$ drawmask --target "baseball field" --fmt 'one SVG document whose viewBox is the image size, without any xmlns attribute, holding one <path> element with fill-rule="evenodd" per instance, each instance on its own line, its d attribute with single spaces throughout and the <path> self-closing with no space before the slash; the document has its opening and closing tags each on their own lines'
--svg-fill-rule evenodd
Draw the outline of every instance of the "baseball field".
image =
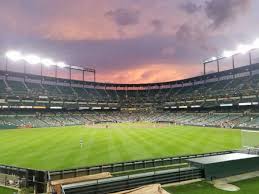
<svg viewBox="0 0 259 194">
<path fill-rule="evenodd" d="M 236 149 L 241 147 L 241 131 L 236 129 L 226 129 L 186 126 L 177 126 L 166 124 L 140 123 L 123 123 L 121 124 L 98 125 L 90 126 L 78 126 L 54 128 L 15 129 L 13 130 L 0 130 L 0 163 L 9 165 L 46 170 L 54 170 L 94 165 L 134 160 L 154 158 L 190 154 Z"/>
</svg>

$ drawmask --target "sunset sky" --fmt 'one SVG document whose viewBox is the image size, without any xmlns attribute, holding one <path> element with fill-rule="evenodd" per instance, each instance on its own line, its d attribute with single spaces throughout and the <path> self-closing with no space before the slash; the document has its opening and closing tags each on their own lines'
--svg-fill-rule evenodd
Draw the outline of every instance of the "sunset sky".
<svg viewBox="0 0 259 194">
<path fill-rule="evenodd" d="M 59 60 L 64 60 L 67 64 L 97 68 L 97 81 L 127 83 L 142 83 L 174 80 L 199 75 L 202 71 L 201 63 L 204 59 L 219 54 L 225 49 L 234 49 L 238 43 L 250 43 L 259 37 L 259 0 L 253 0 L 123 0 L 0 0 L 0 52 L 2 56 L 7 49 L 16 49 L 28 52 L 33 52 L 42 56 L 47 56 Z M 212 67 L 209 71 L 214 71 Z"/>
</svg>

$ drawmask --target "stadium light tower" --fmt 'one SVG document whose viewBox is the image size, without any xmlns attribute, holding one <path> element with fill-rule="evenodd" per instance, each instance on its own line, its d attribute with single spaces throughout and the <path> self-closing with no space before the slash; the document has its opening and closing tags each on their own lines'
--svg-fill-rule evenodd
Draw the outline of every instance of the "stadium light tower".
<svg viewBox="0 0 259 194">
<path fill-rule="evenodd" d="M 45 58 L 41 60 L 41 65 L 43 65 L 47 67 L 54 66 L 55 66 L 55 78 L 57 81 L 57 68 L 56 64 L 52 59 L 48 58 Z M 43 69 L 42 68 L 41 72 L 41 76 L 43 75 L 43 71 L 42 73 Z"/>
<path fill-rule="evenodd" d="M 41 62 L 41 58 L 40 57 L 36 55 L 31 54 L 29 55 L 24 56 L 24 60 L 28 63 L 32 65 L 35 65 L 40 63 Z"/>
<path fill-rule="evenodd" d="M 18 51 L 15 51 L 14 50 L 6 52 L 5 56 L 9 59 L 15 62 L 22 60 L 23 58 L 22 54 Z"/>
<path fill-rule="evenodd" d="M 217 61 L 218 64 L 218 60 L 217 57 L 210 57 L 212 58 L 205 60 L 203 63 L 203 67 L 204 65 L 203 69 L 204 73 L 203 71 L 205 77 L 206 74 L 206 64 L 210 63 L 214 61 Z M 204 82 L 205 84 L 205 80 L 204 78 Z M 218 68 L 219 70 L 219 67 Z"/>
<path fill-rule="evenodd" d="M 85 84 L 85 71 L 87 70 L 83 70 L 82 72 L 83 80 L 83 87 Z"/>
<path fill-rule="evenodd" d="M 42 58 L 36 55 L 32 54 L 27 54 L 25 55 L 18 51 L 14 50 L 10 50 L 5 53 L 6 62 L 6 66 L 5 68 L 6 72 L 6 76 L 7 76 L 8 68 L 8 60 L 10 60 L 16 62 L 20 61 L 24 61 L 24 76 L 26 73 L 26 63 L 33 65 L 41 64 L 40 65 L 40 69 L 41 81 L 42 83 L 43 75 L 43 70 L 44 66 L 48 67 L 50 66 L 54 66 L 55 68 L 55 78 L 57 83 L 58 75 L 58 68 L 67 68 L 69 69 L 69 73 L 70 85 L 72 82 L 72 70 L 78 70 L 83 72 L 83 81 L 85 81 L 85 77 L 84 73 L 87 72 L 93 73 L 94 77 L 94 83 L 96 80 L 96 73 L 95 69 L 88 68 L 84 68 L 76 66 L 67 65 L 66 63 L 61 61 L 57 62 L 56 63 L 53 59 L 47 58 Z"/>
<path fill-rule="evenodd" d="M 6 58 L 6 62 L 5 67 L 6 75 L 7 77 L 8 67 L 8 60 L 10 60 L 14 62 L 17 62 L 23 60 L 24 58 L 21 53 L 22 52 L 11 50 L 7 52 L 6 52 L 5 56 Z M 26 71 L 26 65 L 25 63 L 23 64 L 24 68 L 23 67 L 24 74 Z M 25 80 L 25 77 L 24 78 Z"/>
<path fill-rule="evenodd" d="M 70 83 L 70 87 L 72 84 L 72 67 L 70 65 L 69 70 L 69 75 Z"/>
<path fill-rule="evenodd" d="M 70 66 L 68 65 L 63 62 L 57 62 L 56 65 L 61 68 L 64 68 Z"/>
<path fill-rule="evenodd" d="M 92 68 L 85 68 L 85 71 L 91 73 L 93 73 L 94 78 L 93 76 L 93 81 L 96 82 L 96 70 Z"/>
<path fill-rule="evenodd" d="M 230 58 L 231 56 L 232 62 L 232 68 L 234 71 L 235 67 L 235 56 L 239 54 L 247 54 L 248 52 L 249 60 L 249 64 L 252 65 L 252 55 L 251 51 L 256 50 L 254 49 L 259 49 L 259 38 L 257 38 L 253 43 L 249 45 L 241 44 L 238 46 L 236 50 L 231 50 L 233 51 L 227 50 L 223 51 L 222 55 L 218 57 L 213 57 L 208 59 L 203 62 L 204 68 L 204 75 L 206 75 L 206 64 L 216 61 L 217 63 L 217 67 L 219 73 L 219 65 L 220 67 L 219 61 L 226 58 Z M 250 74 L 252 74 L 251 67 L 250 69 Z M 233 77 L 235 76 L 234 74 Z"/>
<path fill-rule="evenodd" d="M 222 59 L 225 58 L 230 58 L 231 56 L 232 64 L 232 68 L 234 71 L 235 67 L 235 57 L 238 53 L 238 51 L 224 51 L 222 55 Z M 234 75 L 233 76 L 234 78 Z"/>
<path fill-rule="evenodd" d="M 5 54 L 6 61 L 5 68 L 6 73 L 7 75 L 8 67 L 8 60 L 10 60 L 16 62 L 23 60 L 23 56 L 22 56 L 21 52 L 13 50 L 9 50 L 11 51 L 7 51 Z"/>
<path fill-rule="evenodd" d="M 62 68 L 60 69 L 67 68 L 71 67 L 64 62 L 60 61 L 58 62 L 57 62 L 55 67 L 55 71 L 56 83 L 58 79 L 57 80 L 58 74 L 57 76 L 58 72 L 58 68 Z"/>
<path fill-rule="evenodd" d="M 52 59 L 46 58 L 44 59 L 42 59 L 41 62 L 43 65 L 48 66 L 55 66 L 56 64 Z"/>
</svg>

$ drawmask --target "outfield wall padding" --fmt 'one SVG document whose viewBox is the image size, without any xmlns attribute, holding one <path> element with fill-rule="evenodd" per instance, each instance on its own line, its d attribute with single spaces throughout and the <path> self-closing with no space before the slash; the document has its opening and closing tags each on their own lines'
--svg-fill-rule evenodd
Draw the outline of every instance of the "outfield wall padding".
<svg viewBox="0 0 259 194">
<path fill-rule="evenodd" d="M 200 154 L 186 155 L 173 157 L 157 158 L 156 159 L 140 160 L 132 161 L 119 163 L 107 164 L 96 166 L 87 167 L 72 169 L 53 171 L 49 171 L 49 173 L 51 180 L 56 180 L 75 177 L 101 173 L 104 172 L 108 172 L 112 173 L 130 171 L 138 170 L 143 169 L 153 168 L 172 165 L 177 164 L 185 163 L 187 158 L 188 159 L 195 158 L 205 156 L 221 155 L 222 154 L 232 153 L 234 151 L 224 151 L 220 152 L 217 152 Z"/>
</svg>

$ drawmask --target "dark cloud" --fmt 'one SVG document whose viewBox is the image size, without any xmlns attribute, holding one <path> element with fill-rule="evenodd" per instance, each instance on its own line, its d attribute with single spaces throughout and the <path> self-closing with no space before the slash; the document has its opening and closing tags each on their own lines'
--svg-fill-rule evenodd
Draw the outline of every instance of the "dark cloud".
<svg viewBox="0 0 259 194">
<path fill-rule="evenodd" d="M 188 43 L 189 39 L 191 39 L 192 35 L 191 36 L 192 30 L 190 26 L 191 25 L 186 24 L 184 24 L 180 26 L 176 32 L 176 37 L 179 41 L 180 42 L 185 41 L 183 42 L 187 41 Z"/>
<path fill-rule="evenodd" d="M 1 45 L 0 48 L 4 51 L 8 49 L 16 48 L 23 51 L 32 52 L 41 55 L 50 57 L 59 60 L 63 60 L 70 64 L 82 66 L 90 66 L 95 65 L 99 72 L 108 72 L 128 69 L 137 68 L 143 64 L 186 64 L 198 62 L 203 51 L 200 49 L 193 49 L 198 45 L 191 44 L 179 45 L 176 40 L 176 36 L 151 35 L 147 35 L 142 37 L 128 39 L 110 40 L 95 40 L 75 41 L 35 39 L 29 39 L 17 41 L 8 41 L 5 45 Z M 169 54 L 165 54 L 164 50 L 167 50 L 171 48 L 176 51 Z M 13 40 L 13 38 L 9 36 L 8 40 Z"/>
<path fill-rule="evenodd" d="M 196 46 L 201 44 L 208 39 L 209 33 L 206 27 L 205 25 L 205 27 L 201 25 L 196 25 L 195 23 L 187 22 L 179 26 L 178 30 L 176 32 L 176 39 L 178 43 L 185 46 L 186 47 L 191 44 L 195 44 Z"/>
<path fill-rule="evenodd" d="M 195 61 L 195 62 L 199 61 L 203 58 L 205 58 L 208 56 L 213 55 L 218 52 L 218 50 L 217 45 L 220 49 L 221 45 L 222 47 L 223 48 L 230 43 L 223 37 L 220 38 L 211 36 L 210 35 L 208 27 L 205 25 L 198 25 L 195 23 L 189 22 L 187 22 L 181 25 L 180 25 L 178 29 L 175 34 L 174 38 L 176 43 L 174 51 L 176 56 L 181 56 L 183 60 L 185 57 L 191 60 L 189 61 Z M 197 55 L 197 58 L 193 57 Z"/>
<path fill-rule="evenodd" d="M 239 15 L 240 15 L 244 14 L 249 6 L 250 6 L 251 0 L 210 0 L 205 3 L 205 12 L 207 16 L 211 21 L 212 22 L 211 26 L 214 28 L 220 27 L 223 24 L 229 21 L 234 19 Z"/>
<path fill-rule="evenodd" d="M 190 14 L 192 14 L 196 12 L 201 10 L 202 8 L 203 7 L 192 2 L 186 2 L 180 5 L 180 7 L 181 9 Z"/>
<path fill-rule="evenodd" d="M 155 32 L 161 32 L 163 29 L 164 24 L 163 21 L 162 21 L 158 19 L 155 19 L 151 21 L 151 24 L 154 29 Z"/>
<path fill-rule="evenodd" d="M 105 16 L 107 16 L 111 18 L 118 26 L 122 26 L 135 25 L 139 23 L 139 20 L 140 12 L 136 10 L 127 9 L 119 8 L 121 9 L 112 10 L 105 13 Z"/>
<path fill-rule="evenodd" d="M 231 28 L 223 28 L 225 24 L 229 24 L 246 11 L 249 5 L 250 0 L 200 0 L 196 1 L 186 0 L 165 1 L 149 0 L 134 0 L 114 1 L 100 0 L 96 1 L 80 0 L 76 3 L 63 0 L 48 0 L 40 1 L 30 0 L 23 2 L 17 0 L 1 1 L 0 11 L 0 44 L 0 54 L 9 49 L 16 49 L 26 52 L 31 52 L 58 60 L 63 60 L 69 64 L 83 66 L 95 66 L 100 76 L 107 75 L 105 79 L 111 81 L 114 75 L 119 72 L 125 73 L 136 70 L 141 82 L 157 75 L 161 80 L 166 79 L 157 72 L 165 71 L 169 68 L 184 74 L 187 68 L 191 69 L 189 76 L 194 75 L 194 71 L 200 68 L 199 64 L 206 58 L 222 52 L 223 49 L 231 49 L 242 40 L 247 40 L 258 34 L 256 24 L 258 2 L 254 0 L 250 15 L 245 16 L 244 20 Z M 124 77 L 125 82 L 133 75 L 128 73 L 128 77 Z M 240 30 L 244 25 L 246 30 Z M 111 21 L 117 26 L 111 25 Z M 171 79 L 170 74 L 167 79 Z"/>
</svg>

